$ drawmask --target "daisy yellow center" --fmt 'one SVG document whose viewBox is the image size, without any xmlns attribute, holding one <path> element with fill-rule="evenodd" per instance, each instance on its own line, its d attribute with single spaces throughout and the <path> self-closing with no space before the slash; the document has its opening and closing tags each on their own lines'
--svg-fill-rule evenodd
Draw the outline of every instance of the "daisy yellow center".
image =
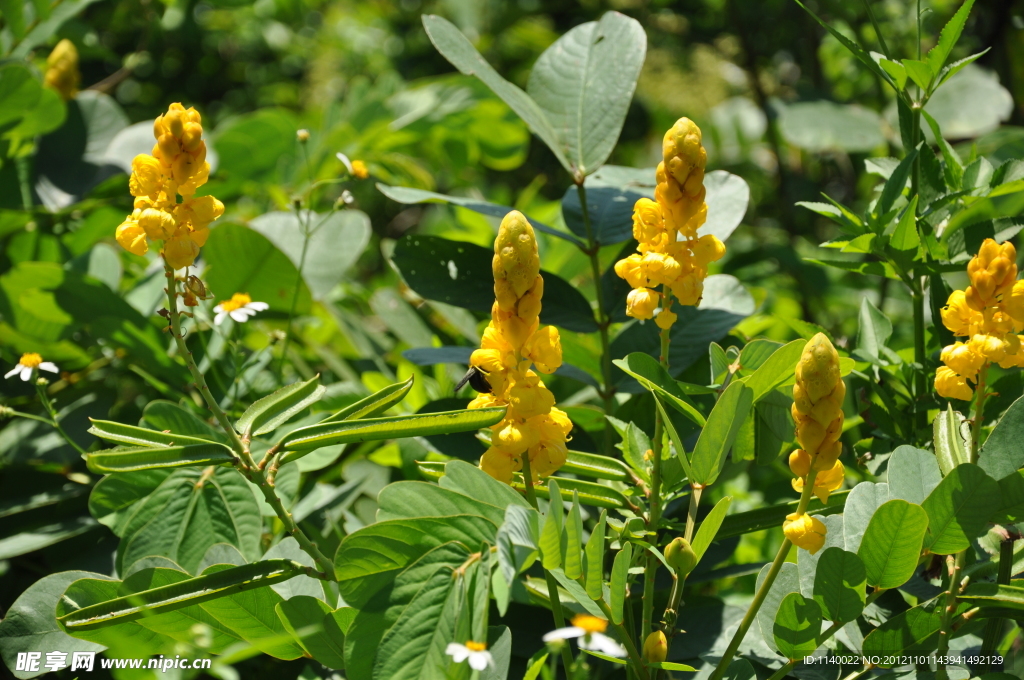
<svg viewBox="0 0 1024 680">
<path fill-rule="evenodd" d="M 36 353 L 24 353 L 19 361 L 20 365 L 29 368 L 36 368 L 41 364 L 43 360 L 40 354 Z"/>
<path fill-rule="evenodd" d="M 230 299 L 223 302 L 220 305 L 223 311 L 228 312 L 234 311 L 243 307 L 252 302 L 250 295 L 243 293 L 235 293 Z"/>
<path fill-rule="evenodd" d="M 471 651 L 476 652 L 484 651 L 487 647 L 486 643 L 481 642 L 467 641 L 464 646 Z"/>
<path fill-rule="evenodd" d="M 589 615 L 579 614 L 574 617 L 571 621 L 572 625 L 589 633 L 603 633 L 607 628 L 608 622 L 604 619 Z"/>
</svg>

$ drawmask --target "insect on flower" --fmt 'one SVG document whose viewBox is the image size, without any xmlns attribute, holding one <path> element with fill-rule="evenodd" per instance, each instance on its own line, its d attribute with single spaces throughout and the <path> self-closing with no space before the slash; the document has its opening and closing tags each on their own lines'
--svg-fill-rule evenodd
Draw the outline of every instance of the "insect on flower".
<svg viewBox="0 0 1024 680">
<path fill-rule="evenodd" d="M 470 366 L 463 378 L 459 380 L 454 389 L 455 394 L 468 383 L 477 393 L 492 393 L 493 389 L 486 379 L 486 373 L 477 367 Z"/>
</svg>

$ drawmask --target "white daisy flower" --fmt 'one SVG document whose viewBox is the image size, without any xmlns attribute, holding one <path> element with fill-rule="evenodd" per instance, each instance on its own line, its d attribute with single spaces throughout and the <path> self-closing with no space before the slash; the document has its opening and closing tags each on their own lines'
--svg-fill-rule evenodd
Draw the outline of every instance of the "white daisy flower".
<svg viewBox="0 0 1024 680">
<path fill-rule="evenodd" d="M 461 663 L 467 660 L 471 668 L 478 671 L 482 671 L 489 666 L 493 667 L 494 663 L 491 653 L 486 650 L 486 644 L 480 642 L 468 641 L 464 644 L 461 644 L 453 642 L 448 645 L 445 653 L 452 657 L 453 662 L 457 663 Z"/>
<path fill-rule="evenodd" d="M 269 304 L 262 302 L 254 302 L 248 294 L 242 293 L 235 293 L 230 299 L 222 302 L 214 307 L 215 316 L 214 321 L 215 325 L 219 325 L 228 316 L 237 323 L 244 323 L 258 312 L 268 310 Z"/>
<path fill-rule="evenodd" d="M 572 626 L 557 629 L 548 633 L 543 636 L 543 642 L 550 642 L 558 640 L 578 639 L 578 646 L 582 649 L 599 652 L 608 656 L 621 657 L 627 657 L 627 651 L 617 642 L 604 634 L 608 624 L 607 620 L 585 614 L 578 614 L 571 619 Z"/>
<path fill-rule="evenodd" d="M 17 364 L 12 370 L 5 374 L 4 378 L 10 378 L 17 375 L 24 381 L 29 381 L 36 370 L 43 370 L 54 373 L 60 373 L 58 368 L 53 362 L 44 362 L 40 354 L 36 353 L 24 353 Z"/>
<path fill-rule="evenodd" d="M 340 162 L 341 161 L 350 175 L 354 174 L 354 170 L 352 162 L 347 155 L 341 152 L 337 152 L 336 156 Z"/>
</svg>

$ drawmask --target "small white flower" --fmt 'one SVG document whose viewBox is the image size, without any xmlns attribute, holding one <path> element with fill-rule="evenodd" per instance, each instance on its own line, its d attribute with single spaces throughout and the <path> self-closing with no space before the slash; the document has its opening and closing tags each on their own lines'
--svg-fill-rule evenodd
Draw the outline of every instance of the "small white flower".
<svg viewBox="0 0 1024 680">
<path fill-rule="evenodd" d="M 581 649 L 599 652 L 606 655 L 616 657 L 627 657 L 627 652 L 619 643 L 604 634 L 608 623 L 605 619 L 585 614 L 578 614 L 571 620 L 572 626 L 557 629 L 548 633 L 543 636 L 543 642 L 550 642 L 558 640 L 578 639 L 578 645 Z"/>
<path fill-rule="evenodd" d="M 254 302 L 248 294 L 242 293 L 235 293 L 231 298 L 215 306 L 213 310 L 216 314 L 214 321 L 215 325 L 220 325 L 225 318 L 229 316 L 234 322 L 243 323 L 258 312 L 268 310 L 269 304 L 262 302 Z"/>
<path fill-rule="evenodd" d="M 448 645 L 445 653 L 452 657 L 454 663 L 461 663 L 467 660 L 471 668 L 478 671 L 482 671 L 489 666 L 493 667 L 494 663 L 491 653 L 486 650 L 486 644 L 472 641 L 468 641 L 464 644 L 461 644 L 453 642 Z"/>
<path fill-rule="evenodd" d="M 4 378 L 10 378 L 17 375 L 24 381 L 29 381 L 36 369 L 43 370 L 54 373 L 60 373 L 58 368 L 53 362 L 44 362 L 38 353 L 24 353 L 19 361 L 12 370 L 5 374 Z"/>
</svg>

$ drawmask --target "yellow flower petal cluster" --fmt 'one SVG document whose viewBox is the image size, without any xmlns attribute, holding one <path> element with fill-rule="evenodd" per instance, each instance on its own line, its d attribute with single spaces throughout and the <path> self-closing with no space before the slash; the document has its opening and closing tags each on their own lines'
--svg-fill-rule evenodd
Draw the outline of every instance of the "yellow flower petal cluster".
<svg viewBox="0 0 1024 680">
<path fill-rule="evenodd" d="M 846 391 L 845 385 L 841 378 L 838 353 L 825 335 L 819 332 L 806 344 L 796 367 L 796 380 L 793 390 L 794 401 L 791 410 L 796 426 L 796 438 L 801 447 L 789 456 L 789 466 L 796 478 L 792 480 L 793 488 L 802 493 L 809 477 L 813 476 L 813 492 L 824 504 L 832 492 L 840 488 L 844 482 L 845 468 L 838 459 L 843 448 L 839 440 L 844 422 L 843 403 Z M 788 516 L 784 528 L 785 535 L 796 545 L 814 554 L 824 544 L 825 528 L 820 521 L 805 514 L 794 513 Z"/>
<path fill-rule="evenodd" d="M 826 536 L 826 527 L 817 517 L 806 514 L 791 513 L 787 516 L 783 526 L 784 534 L 793 544 L 813 554 L 820 550 L 824 544 Z"/>
<path fill-rule="evenodd" d="M 151 155 L 139 154 L 133 161 L 129 187 L 134 198 L 134 210 L 116 230 L 116 240 L 128 251 L 141 256 L 148 251 L 148 240 L 163 241 L 162 255 L 171 269 L 180 269 L 192 265 L 209 235 L 209 225 L 224 213 L 223 203 L 211 196 L 194 197 L 197 189 L 208 181 L 210 167 L 206 159 L 207 149 L 202 137 L 203 131 L 200 114 L 193 108 L 186 109 L 179 103 L 170 104 L 168 112 L 157 118 L 154 124 L 155 145 Z"/>
<path fill-rule="evenodd" d="M 969 263 L 967 269 L 971 284 L 963 291 L 953 291 L 941 313 L 943 323 L 954 335 L 968 338 L 943 348 L 940 357 L 944 365 L 936 371 L 935 388 L 940 396 L 968 401 L 973 397 L 973 389 L 967 382 L 977 382 L 979 371 L 990 363 L 998 363 L 1002 368 L 1024 367 L 1024 352 L 1021 348 L 1024 336 L 1018 334 L 1024 329 L 1024 280 L 1017 280 L 1016 250 L 1010 242 L 998 244 L 992 239 L 986 239 L 977 254 Z"/>
<path fill-rule="evenodd" d="M 75 46 L 69 39 L 63 39 L 57 43 L 47 59 L 47 68 L 44 78 L 44 85 L 58 92 L 65 101 L 72 99 L 77 93 L 80 85 L 79 56 Z"/>
<path fill-rule="evenodd" d="M 493 392 L 480 395 L 469 404 L 469 408 L 508 406 L 505 418 L 492 428 L 491 446 L 481 458 L 480 467 L 497 480 L 510 483 L 513 471 L 522 470 L 524 453 L 528 456 L 533 481 L 549 475 L 565 464 L 567 453 L 566 438 L 573 425 L 564 412 L 554 407 L 554 397 L 536 372 L 551 374 L 563 363 L 560 339 L 557 329 L 549 326 L 539 328 L 543 284 L 535 235 L 529 222 L 519 211 L 511 211 L 502 221 L 495 243 L 492 263 L 495 299 L 492 309 L 492 319 L 485 330 L 480 347 L 471 356 L 470 365 L 484 374 Z"/>
<path fill-rule="evenodd" d="M 663 160 L 657 167 L 655 199 L 642 198 L 635 203 L 633 215 L 633 235 L 639 243 L 637 252 L 616 263 L 614 272 L 634 289 L 627 296 L 627 315 L 640 319 L 651 319 L 658 306 L 663 307 L 655 320 L 660 329 L 668 329 L 678 318 L 669 308 L 667 293 L 660 293 L 653 289 L 661 285 L 685 306 L 699 305 L 709 264 L 724 256 L 725 246 L 713 235 L 697 236 L 697 229 L 706 222 L 707 210 L 703 181 L 707 157 L 701 139 L 701 131 L 693 121 L 685 117 L 679 119 L 665 135 L 663 142 Z"/>
</svg>

